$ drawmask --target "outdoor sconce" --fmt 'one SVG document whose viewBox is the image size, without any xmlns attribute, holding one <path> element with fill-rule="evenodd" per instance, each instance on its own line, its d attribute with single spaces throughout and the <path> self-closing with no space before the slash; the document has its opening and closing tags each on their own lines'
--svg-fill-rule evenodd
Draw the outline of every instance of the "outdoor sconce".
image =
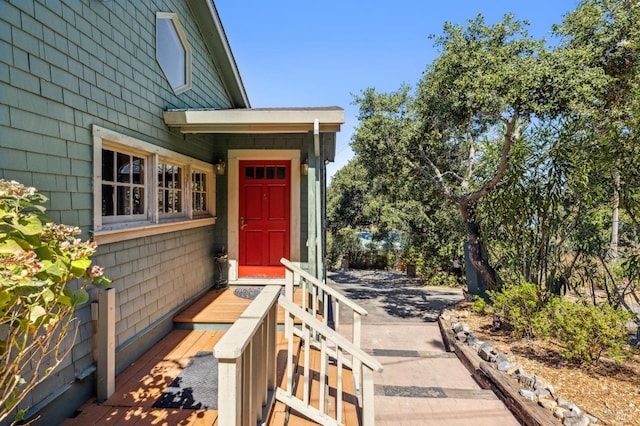
<svg viewBox="0 0 640 426">
<path fill-rule="evenodd" d="M 217 163 L 215 165 L 215 173 L 218 175 L 224 175 L 225 171 L 225 162 L 221 159 L 219 159 Z"/>
<path fill-rule="evenodd" d="M 306 176 L 308 175 L 309 166 L 308 159 L 305 159 L 303 163 L 302 162 L 300 167 L 301 169 L 301 175 Z"/>
</svg>

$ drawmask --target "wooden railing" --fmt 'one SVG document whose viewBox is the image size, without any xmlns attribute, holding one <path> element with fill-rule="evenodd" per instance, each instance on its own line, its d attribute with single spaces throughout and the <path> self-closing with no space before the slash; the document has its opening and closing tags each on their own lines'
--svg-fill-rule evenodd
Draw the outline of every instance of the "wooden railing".
<svg viewBox="0 0 640 426">
<path fill-rule="evenodd" d="M 213 352 L 218 361 L 218 426 L 253 426 L 265 420 L 272 403 L 276 386 L 277 314 L 277 301 L 281 287 L 278 285 L 266 286 L 215 346 Z"/>
<path fill-rule="evenodd" d="M 362 412 L 362 425 L 374 425 L 374 372 L 382 371 L 382 365 L 360 348 L 362 318 L 368 312 L 342 294 L 286 260 L 281 260 L 286 269 L 285 296 L 280 295 L 281 286 L 277 285 L 266 286 L 215 346 L 213 352 L 218 361 L 218 426 L 256 425 L 265 422 L 275 399 L 323 425 L 338 425 L 342 423 L 343 387 L 343 374 L 346 367 L 351 369 Z M 278 304 L 285 312 L 285 335 L 287 339 L 287 372 L 286 389 L 280 388 L 276 382 L 277 340 L 277 314 Z M 352 339 L 345 338 L 328 325 L 330 302 L 334 308 L 334 315 L 338 326 L 341 306 L 350 309 L 353 313 Z M 315 406 L 310 403 L 312 381 L 316 379 L 309 357 L 313 347 L 320 352 L 319 372 L 320 400 Z M 337 377 L 334 407 L 329 407 L 329 371 L 334 365 Z M 297 365 L 301 366 L 302 398 L 297 397 L 294 384 Z M 299 337 L 304 346 L 303 360 L 294 361 L 296 351 L 294 335 Z M 295 276 L 299 278 L 299 290 L 302 294 L 301 307 L 293 302 Z"/>
<path fill-rule="evenodd" d="M 361 338 L 362 318 L 369 314 L 366 310 L 336 290 L 283 257 L 280 262 L 285 266 L 285 296 L 289 301 L 293 301 L 293 293 L 295 278 L 299 277 L 299 286 L 302 292 L 302 308 L 315 314 L 321 313 L 323 323 L 327 325 L 330 318 L 328 309 L 331 303 L 333 309 L 334 329 L 339 330 L 341 309 L 349 309 L 352 313 L 352 331 L 351 343 L 360 350 L 361 346 Z M 356 389 L 360 392 L 362 381 L 358 360 L 354 359 L 353 371 Z"/>
<path fill-rule="evenodd" d="M 283 296 L 279 296 L 278 304 L 285 310 L 285 333 L 288 341 L 286 389 L 276 388 L 276 399 L 322 425 L 342 425 L 343 401 L 343 376 L 347 358 L 352 357 L 354 368 L 359 368 L 362 379 L 360 402 L 362 413 L 362 424 L 366 426 L 374 426 L 374 372 L 380 372 L 383 368 L 379 362 L 312 315 Z M 335 401 L 332 408 L 329 403 L 329 368 L 334 362 L 337 370 Z M 304 345 L 303 358 L 294 363 L 294 335 L 299 336 Z M 320 353 L 319 372 L 311 366 L 310 355 L 312 348 L 319 347 Z M 311 390 L 314 379 L 319 387 L 317 403 L 311 404 Z M 302 365 L 302 377 L 297 387 L 302 386 L 302 393 L 295 385 L 295 372 Z"/>
</svg>

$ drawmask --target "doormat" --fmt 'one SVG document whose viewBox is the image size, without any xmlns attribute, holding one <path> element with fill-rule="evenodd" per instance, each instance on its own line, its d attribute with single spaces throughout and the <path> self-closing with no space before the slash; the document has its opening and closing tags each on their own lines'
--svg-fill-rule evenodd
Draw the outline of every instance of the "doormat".
<svg viewBox="0 0 640 426">
<path fill-rule="evenodd" d="M 173 409 L 179 408 L 184 409 L 217 409 L 218 395 L 218 360 L 213 356 L 212 352 L 200 351 L 195 354 L 186 367 L 182 370 L 177 378 L 173 380 L 163 393 L 159 399 L 154 402 L 153 407 Z"/>
<path fill-rule="evenodd" d="M 260 293 L 264 287 L 247 286 L 239 287 L 234 289 L 234 295 L 241 298 L 248 299 L 255 299 Z M 279 294 L 284 295 L 284 287 L 282 287 Z"/>
</svg>

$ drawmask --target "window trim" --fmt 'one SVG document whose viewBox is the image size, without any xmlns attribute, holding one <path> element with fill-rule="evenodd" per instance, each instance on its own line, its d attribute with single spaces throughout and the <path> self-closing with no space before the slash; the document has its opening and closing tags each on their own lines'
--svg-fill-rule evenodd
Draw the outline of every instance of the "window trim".
<svg viewBox="0 0 640 426">
<path fill-rule="evenodd" d="M 94 224 L 93 237 L 99 243 L 105 243 L 119 241 L 180 230 L 215 224 L 216 220 L 216 185 L 214 165 L 105 128 L 93 125 L 93 161 L 94 210 L 93 214 Z M 147 161 L 145 187 L 146 219 L 141 221 L 118 222 L 110 220 L 104 221 L 102 214 L 102 147 L 114 149 L 142 157 Z M 177 218 L 161 217 L 158 207 L 157 192 L 158 188 L 157 175 L 157 165 L 160 160 L 165 160 L 179 164 L 184 167 L 183 185 L 184 189 L 182 202 L 185 208 L 184 214 Z M 192 210 L 191 191 L 191 182 L 192 170 L 197 170 L 207 174 L 206 183 L 208 188 L 206 204 L 207 213 L 194 215 Z"/>
<path fill-rule="evenodd" d="M 156 60 L 166 80 L 176 95 L 180 94 L 192 88 L 192 51 L 185 32 L 177 14 L 166 12 L 156 12 L 155 30 L 156 28 L 155 40 Z M 180 86 L 174 87 L 164 69 L 158 58 L 157 27 L 157 21 L 160 19 L 167 19 L 172 21 L 178 37 L 185 51 L 185 83 Z"/>
</svg>

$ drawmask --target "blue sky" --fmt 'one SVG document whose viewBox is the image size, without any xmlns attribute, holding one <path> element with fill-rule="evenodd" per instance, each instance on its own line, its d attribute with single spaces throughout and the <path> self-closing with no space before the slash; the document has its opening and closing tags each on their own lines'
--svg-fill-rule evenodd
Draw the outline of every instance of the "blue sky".
<svg viewBox="0 0 640 426">
<path fill-rule="evenodd" d="M 382 93 L 396 90 L 404 83 L 414 86 L 427 66 L 438 54 L 428 35 L 441 34 L 444 22 L 462 24 L 482 13 L 489 24 L 500 21 L 505 13 L 513 12 L 517 19 L 530 21 L 529 32 L 537 38 L 550 38 L 551 25 L 562 22 L 562 16 L 577 6 L 577 0 L 404 0 L 389 1 L 331 0 L 316 1 L 294 0 L 215 0 L 216 5 L 251 103 L 252 107 L 300 107 L 339 106 L 345 109 L 345 123 L 337 138 L 336 161 L 327 167 L 330 176 L 353 157 L 349 144 L 356 124 L 357 106 L 353 105 L 354 95 L 371 86 Z"/>
</svg>

